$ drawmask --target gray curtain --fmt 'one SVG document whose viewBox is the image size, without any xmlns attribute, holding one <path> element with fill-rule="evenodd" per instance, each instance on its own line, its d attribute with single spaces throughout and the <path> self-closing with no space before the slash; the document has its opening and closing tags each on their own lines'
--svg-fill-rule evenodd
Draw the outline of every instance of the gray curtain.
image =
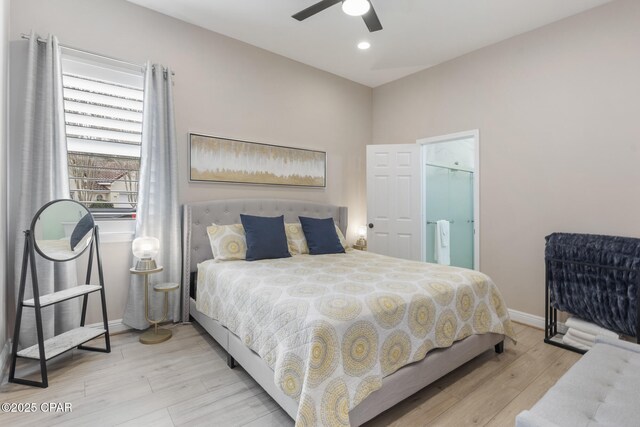
<svg viewBox="0 0 640 427">
<path fill-rule="evenodd" d="M 157 265 L 164 267 L 163 271 L 149 276 L 150 284 L 167 282 L 180 283 L 181 273 L 181 250 L 177 176 L 177 152 L 173 105 L 172 82 L 172 74 L 170 70 L 158 65 L 146 64 L 145 85 L 140 177 L 135 237 L 157 237 L 160 241 L 160 251 L 156 259 Z M 141 276 L 133 275 L 123 321 L 126 325 L 138 329 L 146 329 L 149 325 L 145 318 L 143 280 Z M 154 292 L 150 285 L 149 296 L 151 310 L 153 320 L 160 319 L 163 313 L 163 294 Z M 169 310 L 168 319 L 176 322 L 180 320 L 180 289 L 169 293 Z M 136 265 L 133 259 L 132 266 Z"/>
<path fill-rule="evenodd" d="M 12 164 L 20 168 L 21 173 L 18 182 L 12 184 L 11 191 L 17 191 L 20 196 L 18 211 L 12 226 L 16 232 L 14 271 L 14 282 L 17 296 L 20 279 L 24 240 L 22 231 L 29 229 L 31 220 L 40 207 L 51 200 L 70 197 L 67 163 L 67 154 L 63 98 L 61 58 L 57 37 L 51 36 L 44 42 L 38 42 L 38 37 L 33 32 L 30 38 L 25 79 L 26 83 L 24 120 L 20 123 L 13 123 L 12 126 L 23 126 L 19 140 L 12 142 L 22 144 L 16 158 L 12 158 Z M 43 259 L 36 253 L 36 264 L 38 275 L 40 296 L 77 285 L 76 261 L 54 263 Z M 45 339 L 79 326 L 80 318 L 80 299 L 75 299 L 42 310 Z M 36 342 L 34 309 L 23 309 L 20 344 L 26 347 Z M 25 300 L 33 297 L 31 280 L 28 276 L 25 292 Z"/>
</svg>

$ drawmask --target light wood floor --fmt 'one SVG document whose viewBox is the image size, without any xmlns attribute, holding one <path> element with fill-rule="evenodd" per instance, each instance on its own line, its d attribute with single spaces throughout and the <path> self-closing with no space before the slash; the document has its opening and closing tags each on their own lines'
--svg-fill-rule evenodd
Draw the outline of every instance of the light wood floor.
<svg viewBox="0 0 640 427">
<path fill-rule="evenodd" d="M 174 325 L 172 339 L 162 344 L 146 346 L 137 342 L 138 334 L 130 332 L 112 337 L 112 354 L 95 353 L 76 350 L 49 364 L 49 389 L 39 389 L 13 384 L 3 384 L 0 388 L 0 402 L 40 403 L 45 402 L 68 402 L 73 405 L 70 413 L 0 414 L 0 426 L 38 425 L 66 425 L 91 426 L 114 425 L 163 427 L 187 425 L 228 426 L 292 426 L 293 422 L 263 390 L 240 368 L 228 370 L 223 350 L 197 325 Z M 496 355 L 492 350 L 485 353 L 371 421 L 366 426 L 513 426 L 515 417 L 521 410 L 530 408 L 580 356 L 565 350 L 544 344 L 542 331 L 516 324 L 519 341 L 517 345 L 506 343 L 504 354 Z"/>
</svg>

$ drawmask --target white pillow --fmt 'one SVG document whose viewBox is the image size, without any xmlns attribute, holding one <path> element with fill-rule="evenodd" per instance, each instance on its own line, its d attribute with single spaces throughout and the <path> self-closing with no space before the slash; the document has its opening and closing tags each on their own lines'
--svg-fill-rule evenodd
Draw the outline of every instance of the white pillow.
<svg viewBox="0 0 640 427">
<path fill-rule="evenodd" d="M 213 224 L 207 228 L 207 231 L 214 259 L 219 260 L 244 260 L 246 257 L 246 249 L 247 249 L 245 232 L 242 224 L 224 225 L 219 225 Z"/>
</svg>

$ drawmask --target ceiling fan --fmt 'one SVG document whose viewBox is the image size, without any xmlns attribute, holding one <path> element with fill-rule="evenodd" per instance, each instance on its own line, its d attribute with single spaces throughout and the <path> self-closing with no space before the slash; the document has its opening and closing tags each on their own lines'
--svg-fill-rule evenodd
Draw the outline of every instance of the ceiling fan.
<svg viewBox="0 0 640 427">
<path fill-rule="evenodd" d="M 330 7 L 339 3 L 342 3 L 342 8 L 345 13 L 352 16 L 362 16 L 364 21 L 370 32 L 382 30 L 383 28 L 379 19 L 370 0 L 323 0 L 291 16 L 297 20 L 302 21 Z"/>
</svg>

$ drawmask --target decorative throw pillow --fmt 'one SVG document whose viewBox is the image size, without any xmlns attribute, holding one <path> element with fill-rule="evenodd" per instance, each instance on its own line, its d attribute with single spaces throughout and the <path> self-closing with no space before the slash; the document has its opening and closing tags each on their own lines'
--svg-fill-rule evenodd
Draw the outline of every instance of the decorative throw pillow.
<svg viewBox="0 0 640 427">
<path fill-rule="evenodd" d="M 207 228 L 207 231 L 214 259 L 219 260 L 244 260 L 246 257 L 247 247 L 244 229 L 241 224 L 225 225 L 219 225 L 213 224 Z"/>
<path fill-rule="evenodd" d="M 347 245 L 345 237 L 342 232 L 336 224 L 335 226 L 336 232 L 338 236 L 340 242 L 344 249 L 347 249 Z"/>
<path fill-rule="evenodd" d="M 333 218 L 320 219 L 304 217 L 299 217 L 300 222 L 306 239 L 310 254 L 315 255 L 326 254 L 345 253 L 345 249 L 340 241 Z"/>
<path fill-rule="evenodd" d="M 284 222 L 284 216 L 274 217 L 264 217 L 240 214 L 241 220 L 245 232 L 247 245 L 246 260 L 251 261 L 263 259 L 271 259 L 292 257 L 289 252 Z"/>
<path fill-rule="evenodd" d="M 303 254 L 309 254 L 309 250 L 305 236 L 300 223 L 287 223 L 285 226 L 286 233 L 289 250 L 292 255 Z M 347 247 L 346 240 L 343 234 L 336 224 L 335 226 L 336 232 L 342 246 L 346 249 Z"/>
<path fill-rule="evenodd" d="M 286 223 L 285 228 L 286 234 L 289 250 L 292 255 L 301 254 L 308 254 L 309 251 L 305 237 L 300 223 Z"/>
<path fill-rule="evenodd" d="M 70 246 L 72 250 L 76 250 L 76 248 L 80 242 L 84 240 L 88 233 L 93 230 L 94 226 L 94 221 L 92 215 L 86 214 L 76 225 L 73 231 L 70 238 Z"/>
</svg>

